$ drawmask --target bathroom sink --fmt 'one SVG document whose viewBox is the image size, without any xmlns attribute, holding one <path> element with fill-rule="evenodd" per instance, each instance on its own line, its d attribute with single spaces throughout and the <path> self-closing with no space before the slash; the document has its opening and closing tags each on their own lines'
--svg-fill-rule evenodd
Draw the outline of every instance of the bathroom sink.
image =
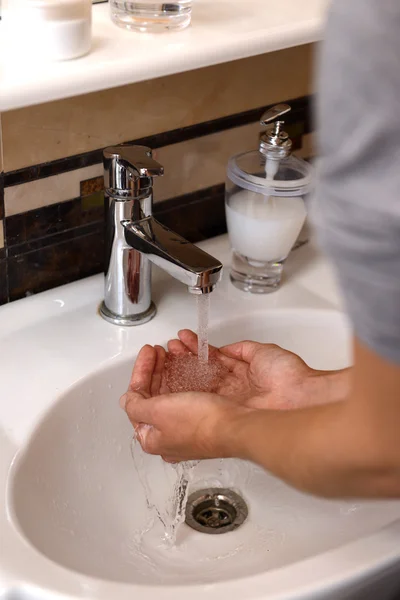
<svg viewBox="0 0 400 600">
<path fill-rule="evenodd" d="M 7 551 L 0 547 L 0 599 L 66 598 L 166 600 L 217 598 L 278 600 L 355 598 L 389 600 L 400 565 L 400 502 L 330 501 L 307 496 L 286 485 L 254 465 L 236 459 L 203 461 L 193 469 L 190 492 L 215 486 L 236 491 L 248 504 L 248 519 L 234 531 L 221 535 L 205 535 L 184 524 L 179 527 L 176 546 L 168 548 L 162 540 L 162 527 L 158 521 L 149 529 L 149 509 L 131 454 L 132 428 L 117 401 L 126 388 L 136 353 L 144 342 L 165 343 L 180 326 L 195 326 L 194 304 L 180 285 L 157 274 L 155 298 L 159 315 L 147 325 L 127 330 L 103 322 L 95 311 L 101 296 L 101 278 L 95 278 L 52 291 L 7 307 L 9 313 L 4 329 L 11 347 L 3 372 L 7 397 L 0 399 L 3 433 L 0 437 L 0 459 L 6 499 L 0 522 L 0 538 L 6 541 Z M 319 296 L 308 286 L 310 250 L 305 248 L 294 258 L 290 281 L 278 292 L 266 298 L 253 298 L 231 287 L 226 277 L 212 297 L 210 341 L 220 345 L 246 338 L 278 344 L 301 355 L 313 368 L 340 369 L 350 363 L 350 329 L 333 295 L 324 296 L 323 288 L 331 289 L 331 276 L 327 265 Z M 163 465 L 158 457 L 146 457 L 149 480 L 157 482 L 157 497 L 168 497 L 171 465 Z M 209 242 L 204 247 L 227 262 L 225 239 Z M 18 306 L 22 317 L 17 326 L 10 321 Z"/>
</svg>

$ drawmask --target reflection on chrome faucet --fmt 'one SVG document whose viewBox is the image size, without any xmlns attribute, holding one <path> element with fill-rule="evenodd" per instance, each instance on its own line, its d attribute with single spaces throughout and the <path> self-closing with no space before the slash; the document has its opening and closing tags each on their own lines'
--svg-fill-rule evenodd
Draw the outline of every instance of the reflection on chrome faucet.
<svg viewBox="0 0 400 600">
<path fill-rule="evenodd" d="M 106 208 L 106 244 L 105 297 L 99 312 L 107 321 L 120 325 L 137 325 L 147 322 L 155 315 L 156 309 L 151 299 L 151 263 L 156 264 L 187 286 L 190 292 L 196 294 L 205 294 L 211 292 L 222 276 L 222 266 L 219 261 L 158 222 L 152 215 L 153 176 L 163 175 L 163 167 L 153 159 L 151 149 L 141 146 L 122 145 L 104 149 L 104 173 Z"/>
</svg>

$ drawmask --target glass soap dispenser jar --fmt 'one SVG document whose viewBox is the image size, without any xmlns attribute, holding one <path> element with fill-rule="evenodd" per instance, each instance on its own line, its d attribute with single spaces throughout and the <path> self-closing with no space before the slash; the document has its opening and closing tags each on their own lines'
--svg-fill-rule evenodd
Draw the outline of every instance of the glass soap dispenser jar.
<svg viewBox="0 0 400 600">
<path fill-rule="evenodd" d="M 241 290 L 259 294 L 272 292 L 280 286 L 284 263 L 296 241 L 306 219 L 306 209 L 304 198 L 310 192 L 313 180 L 313 169 L 309 163 L 291 155 L 292 143 L 287 132 L 283 130 L 284 121 L 277 120 L 292 109 L 287 104 L 280 104 L 267 111 L 261 119 L 261 124 L 268 128 L 260 135 L 259 149 L 234 156 L 228 161 L 225 200 L 225 206 L 229 238 L 232 249 L 232 263 L 230 275 L 231 282 Z"/>
</svg>

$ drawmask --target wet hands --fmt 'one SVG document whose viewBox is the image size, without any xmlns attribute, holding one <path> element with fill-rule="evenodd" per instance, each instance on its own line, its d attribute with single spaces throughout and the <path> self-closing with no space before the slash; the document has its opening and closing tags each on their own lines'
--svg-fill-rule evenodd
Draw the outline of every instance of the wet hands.
<svg viewBox="0 0 400 600">
<path fill-rule="evenodd" d="M 185 460 L 232 456 L 233 446 L 230 442 L 240 415 L 245 409 L 236 406 L 228 399 L 215 394 L 192 392 L 171 394 L 165 385 L 164 369 L 167 356 L 165 350 L 161 347 L 144 346 L 140 352 L 136 361 L 127 393 L 121 399 L 121 403 L 134 427 L 138 438 L 144 450 L 150 454 L 158 454 L 171 463 Z"/>
<path fill-rule="evenodd" d="M 145 346 L 140 352 L 134 367 L 128 392 L 122 397 L 121 402 L 134 426 L 144 450 L 151 454 L 161 454 L 166 460 L 173 461 L 217 457 L 240 456 L 241 451 L 236 442 L 241 420 L 255 409 L 297 408 L 308 399 L 306 382 L 312 377 L 313 372 L 299 357 L 276 346 L 245 341 L 218 349 L 210 346 L 210 359 L 221 363 L 224 368 L 216 385 L 215 394 L 194 392 L 171 394 L 167 384 L 166 371 L 167 352 L 161 346 Z M 179 331 L 179 338 L 168 343 L 169 352 L 173 357 L 189 353 L 197 354 L 197 336 L 189 330 Z"/>
<path fill-rule="evenodd" d="M 213 391 L 248 407 L 263 409 L 284 409 L 297 408 L 306 405 L 315 400 L 310 393 L 317 373 L 306 365 L 300 357 L 273 344 L 264 344 L 251 341 L 243 341 L 217 349 L 209 345 L 209 353 L 210 359 L 218 362 L 224 367 Z M 197 348 L 198 340 L 196 334 L 189 330 L 183 330 L 179 332 L 179 339 L 171 340 L 168 344 L 168 351 L 175 356 L 187 353 L 197 354 Z"/>
</svg>

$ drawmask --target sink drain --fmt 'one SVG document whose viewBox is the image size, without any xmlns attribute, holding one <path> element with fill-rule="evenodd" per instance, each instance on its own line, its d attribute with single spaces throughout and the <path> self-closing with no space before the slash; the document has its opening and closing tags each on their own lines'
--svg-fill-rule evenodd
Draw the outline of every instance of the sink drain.
<svg viewBox="0 0 400 600">
<path fill-rule="evenodd" d="M 220 534 L 232 531 L 239 527 L 246 519 L 248 515 L 248 509 L 246 504 L 242 498 L 236 493 L 229 489 L 217 488 L 207 488 L 209 489 L 199 490 L 189 496 L 186 507 L 186 524 L 197 531 L 209 534 Z"/>
</svg>

